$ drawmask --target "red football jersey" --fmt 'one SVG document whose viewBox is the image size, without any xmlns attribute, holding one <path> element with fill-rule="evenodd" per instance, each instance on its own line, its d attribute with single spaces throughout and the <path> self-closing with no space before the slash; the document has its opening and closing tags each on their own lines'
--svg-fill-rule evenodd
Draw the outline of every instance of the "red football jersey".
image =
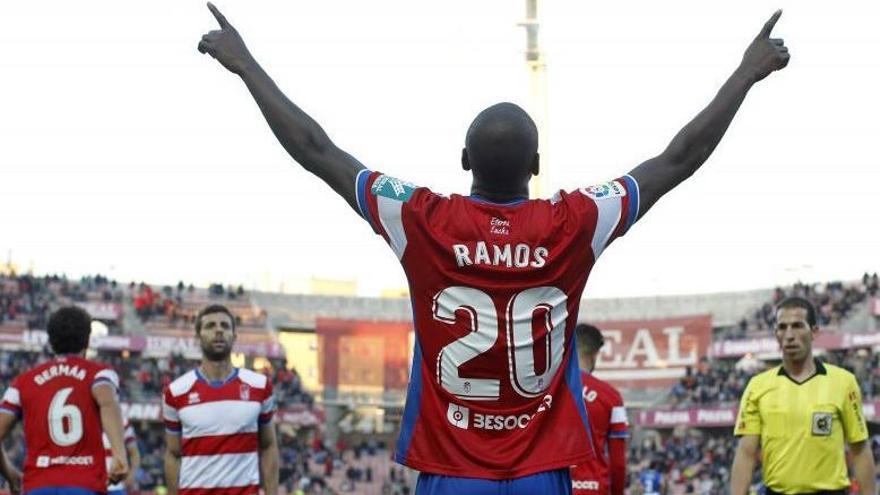
<svg viewBox="0 0 880 495">
<path fill-rule="evenodd" d="M 403 266 L 409 282 L 416 335 L 412 371 L 395 460 L 423 472 L 463 477 L 507 479 L 575 465 L 593 456 L 577 360 L 571 358 L 580 297 L 593 264 L 607 245 L 633 225 L 638 209 L 638 188 L 631 176 L 569 193 L 560 191 L 551 200 L 524 200 L 498 205 L 476 197 L 442 196 L 380 173 L 363 170 L 356 179 L 360 213 L 389 244 Z"/>
<path fill-rule="evenodd" d="M 5 392 L 0 411 L 17 415 L 23 422 L 27 456 L 24 465 L 24 492 L 45 487 L 74 486 L 98 492 L 107 491 L 107 475 L 99 409 L 92 395 L 92 387 L 107 383 L 118 388 L 118 377 L 113 370 L 104 365 L 75 356 L 65 356 L 53 359 L 19 375 Z"/>
<path fill-rule="evenodd" d="M 629 436 L 627 415 L 621 395 L 614 387 L 590 374 L 582 371 L 581 378 L 584 386 L 582 395 L 586 405 L 590 420 L 593 445 L 598 456 L 572 468 L 571 473 L 574 493 L 584 493 L 611 494 L 611 461 L 608 445 L 609 439 L 624 439 Z"/>
</svg>

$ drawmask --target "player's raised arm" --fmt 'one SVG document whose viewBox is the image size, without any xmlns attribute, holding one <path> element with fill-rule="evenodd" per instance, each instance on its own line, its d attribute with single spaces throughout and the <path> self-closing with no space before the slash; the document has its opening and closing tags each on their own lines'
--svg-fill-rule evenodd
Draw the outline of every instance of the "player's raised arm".
<svg viewBox="0 0 880 495">
<path fill-rule="evenodd" d="M 318 176 L 347 201 L 352 208 L 358 211 L 355 187 L 357 173 L 364 167 L 360 162 L 336 146 L 321 127 L 310 116 L 289 100 L 251 55 L 238 31 L 232 26 L 213 4 L 208 3 L 208 7 L 218 22 L 221 29 L 209 32 L 203 36 L 198 46 L 200 52 L 209 54 L 230 71 L 242 78 L 276 137 L 288 153 L 307 170 Z"/>
<path fill-rule="evenodd" d="M 739 66 L 721 88 L 711 103 L 680 131 L 661 154 L 644 162 L 629 173 L 639 183 L 640 199 L 639 216 L 643 215 L 658 199 L 694 173 L 709 157 L 723 136 L 746 95 L 753 85 L 775 71 L 780 70 L 788 64 L 789 58 L 788 49 L 781 39 L 770 38 L 771 31 L 782 13 L 781 9 L 774 13 L 748 47 Z"/>
</svg>

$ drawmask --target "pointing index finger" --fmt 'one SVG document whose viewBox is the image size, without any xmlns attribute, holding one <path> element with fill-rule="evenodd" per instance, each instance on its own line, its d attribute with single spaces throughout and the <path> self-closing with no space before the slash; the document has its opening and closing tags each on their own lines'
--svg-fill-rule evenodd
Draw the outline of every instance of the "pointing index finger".
<svg viewBox="0 0 880 495">
<path fill-rule="evenodd" d="M 221 27 L 222 28 L 226 28 L 231 26 L 225 17 L 213 3 L 209 2 L 207 4 L 208 8 L 215 18 Z"/>
<path fill-rule="evenodd" d="M 779 19 L 782 13 L 781 9 L 777 10 L 765 24 L 759 34 L 759 38 L 768 38 L 775 25 Z"/>
</svg>

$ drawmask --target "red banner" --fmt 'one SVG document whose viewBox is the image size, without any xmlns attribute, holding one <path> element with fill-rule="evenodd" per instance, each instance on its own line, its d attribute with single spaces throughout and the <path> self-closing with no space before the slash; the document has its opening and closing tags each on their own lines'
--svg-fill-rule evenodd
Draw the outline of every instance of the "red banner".
<svg viewBox="0 0 880 495">
<path fill-rule="evenodd" d="M 673 409 L 644 410 L 637 413 L 634 419 L 636 425 L 648 428 L 672 428 L 680 426 L 695 427 L 731 427 L 735 425 L 738 411 L 738 405 L 714 406 Z M 874 423 L 880 421 L 880 401 L 863 402 L 863 413 L 866 421 Z"/>
<path fill-rule="evenodd" d="M 639 411 L 635 419 L 637 425 L 648 428 L 671 428 L 679 426 L 700 427 L 726 427 L 735 425 L 738 407 L 733 406 L 713 407 L 682 409 L 656 410 Z"/>
<path fill-rule="evenodd" d="M 699 315 L 695 316 L 649 320 L 593 322 L 601 330 L 605 338 L 605 344 L 599 355 L 595 375 L 620 387 L 668 387 L 685 375 L 686 366 L 694 367 L 705 356 L 711 340 L 711 315 Z"/>
<path fill-rule="evenodd" d="M 412 322 L 372 322 L 356 320 L 320 319 L 316 323 L 316 332 L 318 336 L 319 381 L 327 388 L 360 388 L 366 391 L 405 390 L 408 382 L 409 362 L 409 335 L 413 330 Z"/>
</svg>

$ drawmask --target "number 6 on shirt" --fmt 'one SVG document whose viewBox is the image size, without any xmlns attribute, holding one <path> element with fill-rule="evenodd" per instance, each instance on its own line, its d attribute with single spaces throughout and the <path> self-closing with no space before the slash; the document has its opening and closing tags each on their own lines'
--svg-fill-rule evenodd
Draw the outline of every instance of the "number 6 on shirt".
<svg viewBox="0 0 880 495">
<path fill-rule="evenodd" d="M 50 404 L 48 413 L 49 431 L 52 442 L 59 446 L 64 447 L 73 445 L 79 442 L 83 434 L 83 429 L 82 414 L 80 410 L 76 405 L 65 403 L 73 391 L 73 387 L 67 387 L 58 391 L 53 397 Z"/>
</svg>

